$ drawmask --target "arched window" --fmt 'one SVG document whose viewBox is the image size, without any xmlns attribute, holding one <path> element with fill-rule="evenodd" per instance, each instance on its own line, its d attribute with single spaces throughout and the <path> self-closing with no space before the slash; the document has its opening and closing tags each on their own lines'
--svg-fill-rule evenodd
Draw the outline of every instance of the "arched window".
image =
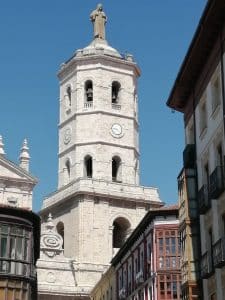
<svg viewBox="0 0 225 300">
<path fill-rule="evenodd" d="M 68 86 L 66 91 L 68 102 L 68 106 L 71 106 L 71 95 L 72 93 L 71 88 L 72 87 Z"/>
<path fill-rule="evenodd" d="M 70 181 L 71 169 L 69 158 L 67 161 L 66 159 L 65 166 L 65 183 L 68 183 Z"/>
<path fill-rule="evenodd" d="M 56 226 L 57 231 L 59 235 L 61 235 L 63 242 L 62 247 L 64 250 L 64 226 L 63 222 L 59 222 Z"/>
<path fill-rule="evenodd" d="M 118 104 L 119 98 L 119 94 L 120 88 L 121 86 L 119 82 L 115 81 L 113 81 L 112 84 L 112 100 L 111 98 L 112 103 L 116 104 L 117 102 Z"/>
<path fill-rule="evenodd" d="M 90 102 L 93 101 L 93 84 L 91 80 L 89 80 L 85 82 L 85 98 L 86 102 Z"/>
<path fill-rule="evenodd" d="M 130 232 L 130 224 L 128 220 L 122 217 L 118 217 L 113 223 L 113 248 L 121 248 L 122 246 L 125 242 Z"/>
<path fill-rule="evenodd" d="M 122 180 L 122 171 L 121 160 L 118 156 L 114 156 L 112 159 L 112 181 L 119 182 L 123 181 Z"/>
<path fill-rule="evenodd" d="M 92 157 L 88 155 L 89 156 L 86 156 L 84 161 L 85 167 L 85 173 L 86 177 L 92 178 L 93 169 L 92 164 Z"/>
</svg>

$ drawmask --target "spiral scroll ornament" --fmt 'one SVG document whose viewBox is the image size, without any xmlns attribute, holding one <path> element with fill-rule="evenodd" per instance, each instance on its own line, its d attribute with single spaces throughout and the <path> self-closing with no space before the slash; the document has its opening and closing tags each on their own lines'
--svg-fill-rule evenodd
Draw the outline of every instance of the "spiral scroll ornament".
<svg viewBox="0 0 225 300">
<path fill-rule="evenodd" d="M 63 247 L 62 249 L 63 244 L 63 240 L 61 236 L 57 232 L 54 224 L 53 224 L 51 215 L 49 215 L 47 223 L 45 227 L 46 227 L 46 229 L 41 235 L 41 250 L 50 257 L 54 257 L 54 256 L 58 255 L 63 252 Z"/>
</svg>

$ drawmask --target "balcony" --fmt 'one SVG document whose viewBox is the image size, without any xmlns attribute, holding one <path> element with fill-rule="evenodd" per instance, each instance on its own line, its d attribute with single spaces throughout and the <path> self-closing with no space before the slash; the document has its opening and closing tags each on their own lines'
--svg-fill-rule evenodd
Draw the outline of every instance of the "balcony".
<svg viewBox="0 0 225 300">
<path fill-rule="evenodd" d="M 127 289 L 123 288 L 119 291 L 119 299 L 126 299 L 126 290 Z"/>
<path fill-rule="evenodd" d="M 209 191 L 210 199 L 215 199 L 219 197 L 224 190 L 224 184 L 223 167 L 221 166 L 217 166 L 214 170 L 210 176 L 210 184 Z"/>
<path fill-rule="evenodd" d="M 216 268 L 220 268 L 225 265 L 225 236 L 224 236 L 218 240 L 213 246 L 213 257 L 214 267 Z"/>
<path fill-rule="evenodd" d="M 88 109 L 93 107 L 93 101 L 89 101 L 84 103 L 84 108 Z"/>
<path fill-rule="evenodd" d="M 195 145 L 193 144 L 187 144 L 183 152 L 183 160 L 184 168 L 194 168 L 195 164 L 196 157 L 195 154 Z"/>
<path fill-rule="evenodd" d="M 200 190 L 199 189 L 198 196 L 199 210 L 200 214 L 205 214 L 211 207 L 211 202 L 209 198 L 208 191 L 208 187 L 207 185 L 203 185 Z"/>
<path fill-rule="evenodd" d="M 121 105 L 120 105 L 116 103 L 112 103 L 112 109 L 119 110 L 121 110 Z"/>
<path fill-rule="evenodd" d="M 212 275 L 213 271 L 212 256 L 210 251 L 208 251 L 202 256 L 201 261 L 201 277 L 202 279 L 206 279 L 210 277 Z"/>
<path fill-rule="evenodd" d="M 143 271 L 139 271 L 136 275 L 135 280 L 136 280 L 136 284 L 138 285 L 144 282 L 144 280 Z"/>
</svg>

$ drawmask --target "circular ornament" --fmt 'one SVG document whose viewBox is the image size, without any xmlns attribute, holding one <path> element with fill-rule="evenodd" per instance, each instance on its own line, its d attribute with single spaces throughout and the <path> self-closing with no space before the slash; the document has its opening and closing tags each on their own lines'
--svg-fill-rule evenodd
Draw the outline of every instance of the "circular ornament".
<svg viewBox="0 0 225 300">
<path fill-rule="evenodd" d="M 112 136 L 116 137 L 118 138 L 123 136 L 123 132 L 122 127 L 120 124 L 116 123 L 114 124 L 113 124 L 111 128 L 111 132 Z"/>
<path fill-rule="evenodd" d="M 72 129 L 69 128 L 65 129 L 64 136 L 64 144 L 68 144 L 71 140 L 71 130 Z"/>
<path fill-rule="evenodd" d="M 111 128 L 111 130 L 112 134 L 116 136 L 120 136 L 122 133 L 123 132 L 122 127 L 120 124 L 113 124 Z"/>
</svg>

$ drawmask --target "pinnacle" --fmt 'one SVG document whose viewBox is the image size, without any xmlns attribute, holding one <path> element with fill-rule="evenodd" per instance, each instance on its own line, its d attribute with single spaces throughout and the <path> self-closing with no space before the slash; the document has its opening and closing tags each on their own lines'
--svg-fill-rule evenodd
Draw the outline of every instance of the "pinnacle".
<svg viewBox="0 0 225 300">
<path fill-rule="evenodd" d="M 21 148 L 20 155 L 20 159 L 24 159 L 29 160 L 30 158 L 29 151 L 28 142 L 27 144 L 27 139 L 25 138 L 23 142 L 23 144 Z"/>
<path fill-rule="evenodd" d="M 4 155 L 5 154 L 4 147 L 3 139 L 1 135 L 0 136 L 0 155 Z"/>
</svg>

